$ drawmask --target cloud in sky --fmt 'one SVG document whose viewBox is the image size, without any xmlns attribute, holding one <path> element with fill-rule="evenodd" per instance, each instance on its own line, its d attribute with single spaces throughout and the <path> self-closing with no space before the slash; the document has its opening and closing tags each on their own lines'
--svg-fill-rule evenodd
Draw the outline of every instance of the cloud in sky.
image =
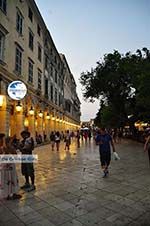
<svg viewBox="0 0 150 226">
<path fill-rule="evenodd" d="M 82 95 L 81 86 L 79 83 L 80 74 L 84 71 L 96 66 L 96 62 L 106 53 L 111 52 L 115 49 L 119 50 L 122 54 L 128 51 L 135 51 L 139 48 L 145 47 L 149 48 L 150 46 L 149 42 L 150 38 L 150 0 L 128 0 L 124 1 L 116 0 L 78 0 L 74 1 L 66 0 L 57 0 L 53 1 L 43 0 L 36 0 L 36 2 L 42 15 L 51 34 L 58 51 L 64 53 L 77 84 L 77 92 L 82 103 L 81 109 L 82 115 L 81 120 L 88 120 L 95 117 L 96 114 L 99 107 L 98 101 L 93 104 L 84 101 Z"/>
</svg>

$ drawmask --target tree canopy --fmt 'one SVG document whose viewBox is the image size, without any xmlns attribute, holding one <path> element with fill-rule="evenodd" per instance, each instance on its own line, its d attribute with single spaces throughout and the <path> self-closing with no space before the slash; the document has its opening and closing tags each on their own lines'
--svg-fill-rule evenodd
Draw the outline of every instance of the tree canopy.
<svg viewBox="0 0 150 226">
<path fill-rule="evenodd" d="M 148 121 L 150 116 L 150 52 L 146 47 L 141 50 L 137 50 L 135 54 L 129 52 L 122 54 L 115 50 L 111 53 L 105 55 L 102 61 L 98 61 L 96 67 L 90 71 L 84 72 L 81 74 L 80 81 L 84 89 L 83 95 L 85 99 L 92 101 L 97 98 L 100 102 L 100 108 L 95 121 L 100 123 L 105 126 L 121 126 L 125 125 L 128 120 L 129 122 L 128 116 L 132 114 L 132 120 L 134 121 L 139 120 Z"/>
</svg>

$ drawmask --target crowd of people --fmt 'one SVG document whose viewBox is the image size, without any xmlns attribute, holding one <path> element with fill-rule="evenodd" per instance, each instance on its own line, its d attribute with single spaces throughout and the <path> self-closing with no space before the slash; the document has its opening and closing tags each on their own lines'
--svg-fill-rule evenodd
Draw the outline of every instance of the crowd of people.
<svg viewBox="0 0 150 226">
<path fill-rule="evenodd" d="M 51 150 L 54 151 L 54 150 L 59 151 L 60 146 L 60 142 L 63 141 L 64 143 L 64 150 L 69 151 L 72 140 L 76 141 L 76 147 L 80 149 L 81 141 L 90 142 L 92 137 L 97 145 L 99 145 L 99 151 L 100 161 L 103 172 L 103 178 L 107 177 L 109 173 L 109 167 L 111 160 L 111 148 L 116 158 L 116 159 L 120 159 L 115 149 L 115 143 L 121 142 L 122 135 L 121 131 L 117 129 L 107 130 L 104 128 L 100 128 L 102 129 L 95 130 L 91 132 L 91 130 L 78 130 L 75 132 L 71 132 L 68 130 L 64 132 L 54 131 L 51 132 L 49 138 L 51 146 Z M 16 136 L 11 137 L 5 137 L 5 134 L 0 133 L 0 155 L 6 155 L 10 154 L 13 155 L 19 152 L 26 155 L 32 155 L 35 145 L 35 141 L 30 135 L 30 131 L 22 131 L 21 134 L 22 139 L 20 140 L 17 139 Z M 0 198 L 5 198 L 9 200 L 16 199 L 20 199 L 22 195 L 18 194 L 19 189 L 19 185 L 18 180 L 15 163 L 0 163 Z M 33 162 L 21 162 L 21 172 L 25 179 L 25 184 L 21 188 L 28 192 L 36 189 L 35 184 L 35 179 Z M 146 140 L 144 146 L 144 151 L 148 153 L 150 163 L 150 129 L 147 134 Z"/>
<path fill-rule="evenodd" d="M 77 146 L 79 149 L 81 141 L 85 140 L 85 142 L 90 141 L 92 136 L 91 130 L 86 130 L 84 131 L 80 130 L 80 131 L 78 130 L 74 132 L 75 131 L 71 131 L 71 132 L 68 130 L 64 132 L 62 131 L 63 132 L 55 131 L 57 132 L 53 131 L 52 131 L 50 135 L 50 141 L 52 149 L 52 151 L 54 151 L 56 146 L 56 150 L 59 151 L 60 143 L 62 141 L 64 141 L 65 145 L 65 150 L 69 150 L 70 148 L 71 142 L 73 139 L 76 140 Z"/>
</svg>

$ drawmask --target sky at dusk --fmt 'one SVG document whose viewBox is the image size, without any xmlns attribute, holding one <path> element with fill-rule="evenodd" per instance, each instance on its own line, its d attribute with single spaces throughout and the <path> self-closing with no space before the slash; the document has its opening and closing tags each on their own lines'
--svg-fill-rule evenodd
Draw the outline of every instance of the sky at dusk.
<svg viewBox="0 0 150 226">
<path fill-rule="evenodd" d="M 95 117 L 99 107 L 98 101 L 95 103 L 89 103 L 84 101 L 82 95 L 82 88 L 79 82 L 80 75 L 84 71 L 90 70 L 91 67 L 95 67 L 97 62 L 102 58 L 104 54 L 111 52 L 115 49 L 123 53 L 128 51 L 135 52 L 136 49 L 145 47 L 150 48 L 150 0 L 74 0 L 35 0 L 43 18 L 50 32 L 58 52 L 65 54 L 67 60 L 77 85 L 77 92 L 81 102 L 81 120 L 85 121 Z"/>
</svg>

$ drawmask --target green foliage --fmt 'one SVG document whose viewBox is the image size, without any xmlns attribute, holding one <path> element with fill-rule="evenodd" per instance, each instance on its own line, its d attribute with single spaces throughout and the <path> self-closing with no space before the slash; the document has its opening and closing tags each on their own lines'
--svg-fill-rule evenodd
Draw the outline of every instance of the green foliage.
<svg viewBox="0 0 150 226">
<path fill-rule="evenodd" d="M 102 106 L 104 107 L 100 109 L 97 115 L 95 122 L 96 125 L 103 127 L 116 127 L 118 124 L 117 118 L 114 112 L 113 111 L 111 106 Z"/>
<path fill-rule="evenodd" d="M 149 120 L 150 113 L 150 52 L 147 48 L 143 48 L 142 52 L 139 48 L 134 55 L 129 52 L 124 55 L 122 55 L 116 50 L 112 53 L 105 55 L 103 61 L 97 63 L 96 68 L 81 74 L 80 81 L 84 88 L 84 92 L 83 94 L 86 99 L 90 99 L 92 101 L 96 98 L 103 102 L 99 111 L 96 117 L 95 122 L 96 123 L 100 122 L 103 126 L 107 125 L 107 126 L 116 124 L 116 126 L 123 126 L 128 120 L 128 115 L 132 114 L 135 121 L 138 120 Z"/>
</svg>

